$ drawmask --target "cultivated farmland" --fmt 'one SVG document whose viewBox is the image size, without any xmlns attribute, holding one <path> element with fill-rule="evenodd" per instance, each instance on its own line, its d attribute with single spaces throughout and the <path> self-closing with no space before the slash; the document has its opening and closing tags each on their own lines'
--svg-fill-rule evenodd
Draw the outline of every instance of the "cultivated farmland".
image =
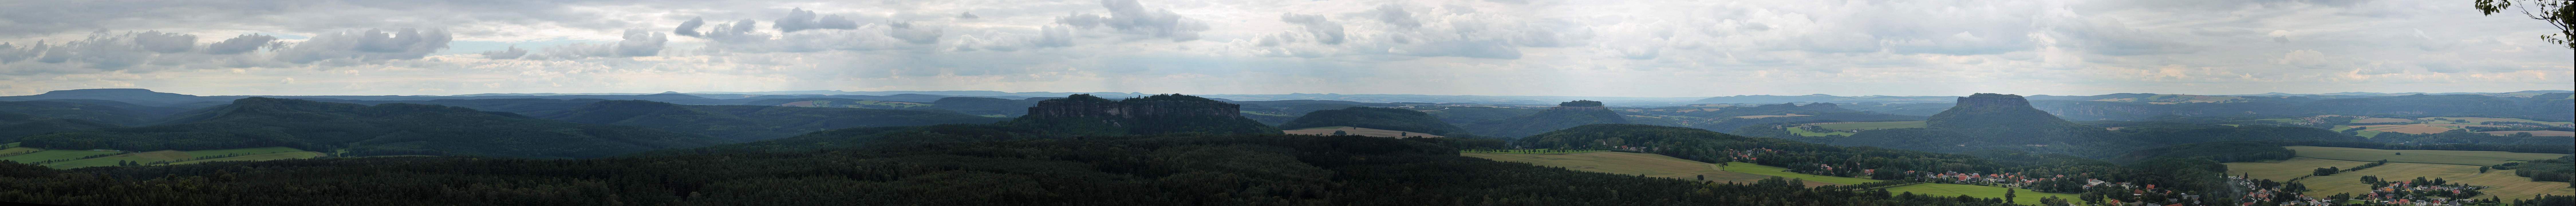
<svg viewBox="0 0 2576 206">
<path fill-rule="evenodd" d="M 0 160 L 13 161 L 23 163 L 32 163 L 57 160 L 74 160 L 96 155 L 116 154 L 120 152 L 76 150 L 46 150 L 38 152 L 0 157 Z"/>
<path fill-rule="evenodd" d="M 1896 122 L 1843 122 L 1821 123 L 1812 123 L 1806 125 L 1817 125 L 1826 129 L 1839 131 L 1858 130 L 1890 129 L 1903 128 L 1918 128 L 1925 127 L 1925 121 L 1900 121 Z"/>
<path fill-rule="evenodd" d="M 2313 190 L 2310 194 L 2322 194 L 2329 195 L 2339 193 L 2361 194 L 2370 188 L 2358 181 L 2361 176 L 2375 176 L 2382 179 L 2412 179 L 2416 177 L 2423 177 L 2427 179 L 2440 178 L 2447 181 L 2478 186 L 2488 186 L 2493 188 L 2481 190 L 2488 194 L 2478 198 L 2497 197 L 2508 200 L 2529 198 L 2536 194 L 2576 195 L 2576 189 L 2567 188 L 2568 182 L 2535 182 L 2525 177 L 2514 176 L 2512 170 L 2496 170 L 2483 173 L 2478 173 L 2478 166 L 2438 164 L 2390 163 L 2386 165 L 2327 176 L 2312 177 L 2299 181 Z"/>
<path fill-rule="evenodd" d="M 1787 114 L 1782 115 L 1759 115 L 1737 116 L 1733 118 L 1748 119 L 1768 118 L 1773 117 L 1785 117 L 1808 116 L 1813 116 L 1811 115 Z"/>
<path fill-rule="evenodd" d="M 190 164 L 210 162 L 231 161 L 259 161 L 274 160 L 297 159 L 309 159 L 324 156 L 321 152 L 299 151 L 294 152 L 272 153 L 248 155 L 229 157 L 197 160 L 168 163 L 173 165 L 182 164 Z"/>
<path fill-rule="evenodd" d="M 2227 173 L 2233 175 L 2237 174 L 2248 175 L 2254 178 L 2263 179 L 2285 180 L 2310 175 L 2315 168 L 2333 167 L 2338 168 L 2351 168 L 2365 164 L 2367 162 L 2319 159 L 2302 157 L 2295 157 L 2287 160 L 2264 162 L 2247 162 L 2225 163 L 2228 169 Z"/>
<path fill-rule="evenodd" d="M 1936 184 L 1926 183 L 1924 184 L 1915 184 L 1897 187 L 1887 188 L 1888 192 L 1900 194 L 1907 193 L 1937 197 L 1953 197 L 1964 195 L 1980 198 L 2004 198 L 2007 188 L 2001 187 L 1954 184 Z M 2013 202 L 2018 204 L 2031 205 L 2037 205 L 2043 197 L 2055 197 L 2063 199 L 2079 201 L 2077 195 L 2062 193 L 2046 193 L 2016 188 L 2010 188 L 2014 195 Z"/>
<path fill-rule="evenodd" d="M 2386 160 L 2393 162 L 2470 165 L 2475 166 L 2482 166 L 2500 164 L 2517 160 L 2553 159 L 2567 154 L 2522 153 L 2487 151 L 2412 150 L 2390 150 L 2332 147 L 2290 146 L 2286 148 L 2296 151 L 2296 156 L 2321 159 L 2355 161 L 2371 161 Z"/>
<path fill-rule="evenodd" d="M 2576 137 L 2576 132 L 2564 131 L 2556 131 L 2541 130 L 2537 131 L 2497 131 L 2479 132 L 2494 135 L 2512 135 L 2516 133 L 2530 133 L 2535 136 L 2553 136 L 2572 137 Z"/>
<path fill-rule="evenodd" d="M 1800 179 L 1845 185 L 1866 183 L 1881 181 L 1863 178 L 1843 177 L 1826 176 L 1789 172 L 1788 173 L 1786 168 L 1772 166 L 1768 166 L 1745 162 L 1731 162 L 1726 165 L 1720 167 L 1726 171 L 1762 175 L 1775 176 Z"/>
</svg>

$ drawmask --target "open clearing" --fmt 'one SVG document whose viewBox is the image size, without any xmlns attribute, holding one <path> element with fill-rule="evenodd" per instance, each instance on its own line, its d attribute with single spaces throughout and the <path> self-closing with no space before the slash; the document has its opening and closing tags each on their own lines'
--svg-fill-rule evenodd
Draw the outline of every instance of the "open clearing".
<svg viewBox="0 0 2576 206">
<path fill-rule="evenodd" d="M 0 160 L 13 161 L 21 163 L 30 163 L 55 160 L 73 160 L 95 155 L 115 154 L 119 152 L 76 150 L 46 150 L 38 152 L 0 157 Z"/>
<path fill-rule="evenodd" d="M 43 151 L 43 149 L 30 148 L 20 147 L 9 147 L 11 148 L 0 149 L 0 157 L 9 156 L 19 154 L 31 153 L 39 151 Z"/>
<path fill-rule="evenodd" d="M 1783 115 L 1759 115 L 1737 116 L 1733 118 L 1748 119 L 1768 118 L 1773 117 L 1785 117 L 1808 116 L 1813 116 L 1811 115 L 1787 114 Z"/>
<path fill-rule="evenodd" d="M 2407 119 L 2389 118 L 2366 118 L 2362 119 L 2355 119 L 2350 121 L 2350 123 L 2385 123 L 2408 122 L 2413 122 L 2414 120 Z"/>
<path fill-rule="evenodd" d="M 83 159 L 53 163 L 42 165 L 49 167 L 60 169 L 65 169 L 86 167 L 109 166 L 117 166 L 123 162 L 130 161 L 148 165 L 160 163 L 183 161 L 194 159 L 186 152 L 171 150 L 163 150 L 165 151 L 143 152 L 122 154 L 104 157 Z"/>
<path fill-rule="evenodd" d="M 1789 172 L 1787 172 L 1785 168 L 1761 165 L 1745 162 L 1731 162 L 1726 165 L 1720 167 L 1726 171 L 1743 173 L 1791 178 L 1845 185 L 1867 183 L 1881 181 L 1863 178 L 1843 177 L 1826 176 Z"/>
<path fill-rule="evenodd" d="M 1631 175 L 1692 180 L 1702 175 L 1706 176 L 1709 181 L 1745 183 L 1750 184 L 1773 176 L 1723 171 L 1719 170 L 1712 164 L 1653 154 L 1614 152 L 1593 152 L 1591 153 L 1553 154 L 1462 153 L 1461 156 L 1473 157 L 1499 161 L 1527 163 L 1540 166 L 1563 167 L 1571 170 Z M 1837 184 L 1819 181 L 1811 178 L 1803 183 L 1808 187 Z M 1738 163 L 1739 167 L 1750 164 Z"/>
<path fill-rule="evenodd" d="M 122 163 L 131 162 L 147 165 L 216 159 L 245 160 L 303 159 L 323 156 L 322 153 L 282 147 L 252 148 L 186 151 L 170 150 L 116 154 L 121 152 L 75 150 L 43 150 L 39 152 L 1 157 L 0 160 L 17 161 L 23 163 L 56 160 L 68 160 L 43 164 L 43 166 L 59 169 L 106 166 L 116 166 Z M 32 150 L 35 148 L 10 148 L 2 151 Z M 87 156 L 114 154 L 109 156 L 81 159 Z"/>
<path fill-rule="evenodd" d="M 2286 180 L 2303 176 L 2311 175 L 2314 169 L 2330 167 L 2341 168 L 2351 168 L 2365 164 L 2368 162 L 2317 159 L 2315 158 L 2295 157 L 2287 160 L 2268 162 L 2246 162 L 2224 163 L 2228 169 L 2227 174 L 2241 174 L 2260 179 Z"/>
<path fill-rule="evenodd" d="M 2497 131 L 2479 132 L 2483 133 L 2502 136 L 2507 135 L 2512 135 L 2516 133 L 2530 133 L 2535 136 L 2553 136 L 2576 137 L 2576 132 L 2564 131 L 2556 131 L 2540 130 L 2538 131 Z"/>
<path fill-rule="evenodd" d="M 2525 177 L 2514 176 L 2512 170 L 2495 170 L 2484 173 L 2477 173 L 2477 166 L 2437 164 L 2399 163 L 2388 164 L 2356 171 L 2326 176 L 2312 177 L 2299 181 L 2313 190 L 2310 194 L 2327 195 L 2342 193 L 2361 194 L 2370 188 L 2358 181 L 2361 176 L 2374 176 L 2384 179 L 2412 179 L 2416 177 L 2423 177 L 2427 179 L 2441 178 L 2447 181 L 2479 186 L 2488 186 L 2492 188 L 2481 190 L 2488 194 L 2477 198 L 2497 197 L 2508 200 L 2527 199 L 2536 194 L 2576 195 L 2576 189 L 2569 189 L 2566 182 L 2535 182 Z"/>
<path fill-rule="evenodd" d="M 1421 137 L 1431 137 L 1435 138 L 1444 136 L 1426 134 L 1417 132 L 1413 132 L 1389 130 L 1343 126 L 1337 126 L 1333 127 L 1320 127 L 1289 130 L 1283 130 L 1284 133 L 1289 134 L 1314 135 L 1331 135 L 1336 131 L 1342 131 L 1350 135 L 1356 135 L 1378 137 L 1402 137 L 1406 136 Z"/>
<path fill-rule="evenodd" d="M 321 152 L 299 151 L 294 152 L 271 153 L 208 159 L 168 163 L 173 165 L 182 164 L 189 164 L 224 161 L 259 161 L 274 160 L 297 159 L 309 159 L 323 156 Z"/>
<path fill-rule="evenodd" d="M 2369 161 L 2386 160 L 2393 162 L 2467 165 L 2472 166 L 2482 166 L 2506 163 L 2514 160 L 2553 159 L 2567 154 L 2525 153 L 2486 151 L 2413 150 L 2390 150 L 2332 147 L 2290 146 L 2286 148 L 2296 151 L 2296 156 L 2321 159 L 2355 161 Z"/>
<path fill-rule="evenodd" d="M 1835 135 L 1849 136 L 1855 133 L 1849 132 L 1838 131 L 1818 132 L 1808 131 L 1802 128 L 1793 127 L 1786 128 L 1789 132 L 1800 136 L 1817 137 Z"/>
<path fill-rule="evenodd" d="M 1937 197 L 1953 197 L 1964 195 L 1980 198 L 2004 198 L 2007 188 L 1988 186 L 1953 184 L 1934 184 L 1927 183 L 1888 188 L 1889 192 L 1899 194 L 1909 193 Z M 2035 192 L 2027 189 L 2011 188 L 2014 192 L 2013 202 L 2018 204 L 2031 205 L 2038 205 L 2041 198 L 2053 196 L 2063 199 L 2074 200 L 2079 198 L 2076 194 Z"/>
<path fill-rule="evenodd" d="M 1902 128 L 1918 128 L 1925 127 L 1925 121 L 1900 121 L 1896 122 L 1843 122 L 1821 123 L 1812 123 L 1806 125 L 1817 125 L 1826 129 L 1839 131 L 1858 130 L 1891 129 Z"/>
</svg>

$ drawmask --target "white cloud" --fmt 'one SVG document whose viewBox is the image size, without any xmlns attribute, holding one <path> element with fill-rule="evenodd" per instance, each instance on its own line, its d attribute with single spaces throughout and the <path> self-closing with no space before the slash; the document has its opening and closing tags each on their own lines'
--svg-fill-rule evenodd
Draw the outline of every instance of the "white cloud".
<svg viewBox="0 0 2576 206">
<path fill-rule="evenodd" d="M 1972 92 L 2091 94 L 2119 92 L 2230 93 L 2250 88 L 2286 92 L 2410 92 L 2428 88 L 2498 91 L 2571 87 L 2571 52 L 2531 38 L 2551 31 L 2520 18 L 2473 15 L 2455 2 L 2403 1 L 2021 1 L 1995 0 L 1869 1 L 1405 1 L 1401 2 L 1293 1 L 1051 0 L 1039 1 L 680 1 L 427 3 L 414 1 L 336 0 L 305 2 L 209 0 L 107 4 L 86 2 L 0 3 L 0 64 L 0 94 L 28 94 L 57 89 L 139 87 L 207 94 L 364 94 L 805 90 L 963 90 L 1230 93 L 1373 93 L 1670 96 L 1758 94 L 1948 95 Z"/>
</svg>

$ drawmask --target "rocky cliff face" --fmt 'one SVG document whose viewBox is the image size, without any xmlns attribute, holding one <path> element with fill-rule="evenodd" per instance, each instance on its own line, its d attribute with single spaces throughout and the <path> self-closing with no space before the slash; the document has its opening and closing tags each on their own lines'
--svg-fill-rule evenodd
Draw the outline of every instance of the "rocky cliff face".
<svg viewBox="0 0 2576 206">
<path fill-rule="evenodd" d="M 1932 127 L 1955 128 L 1988 128 L 2045 125 L 2072 124 L 2046 112 L 2033 108 L 2027 100 L 2019 95 L 1979 93 L 1966 97 L 1959 97 L 1955 106 L 1927 119 L 1927 124 Z"/>
</svg>

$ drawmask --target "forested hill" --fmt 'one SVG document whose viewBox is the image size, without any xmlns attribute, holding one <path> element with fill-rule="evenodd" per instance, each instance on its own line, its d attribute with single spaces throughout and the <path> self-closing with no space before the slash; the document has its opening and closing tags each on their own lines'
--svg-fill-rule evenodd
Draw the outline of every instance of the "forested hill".
<svg viewBox="0 0 2576 206">
<path fill-rule="evenodd" d="M 1085 94 L 1074 94 L 1064 98 L 1042 100 L 1035 106 L 1028 108 L 1027 114 L 1006 123 L 1015 127 L 1036 129 L 1059 135 L 1142 135 L 1176 133 L 1248 134 L 1274 134 L 1281 133 L 1277 128 L 1240 116 L 1240 105 L 1200 97 L 1176 94 L 1165 94 L 1119 100 L 1110 100 Z"/>
<path fill-rule="evenodd" d="M 1504 119 L 1482 121 L 1466 126 L 1469 130 L 1476 134 L 1500 137 L 1520 137 L 1584 125 L 1599 124 L 1625 124 L 1630 123 L 1626 117 L 1599 106 L 1600 102 L 1579 100 L 1563 103 L 1559 106 L 1528 115 Z"/>
<path fill-rule="evenodd" d="M 397 155 L 447 155 L 546 158 L 575 158 L 600 157 L 656 149 L 705 146 L 719 141 L 705 136 L 626 126 L 592 125 L 531 118 L 503 112 L 487 112 L 459 107 L 396 103 L 366 105 L 269 98 L 244 98 L 227 105 L 204 109 L 180 115 L 162 125 L 67 132 L 25 137 L 21 140 L 29 147 L 60 149 L 115 149 L 132 151 L 225 149 L 281 146 L 313 151 L 336 151 L 345 149 L 350 156 Z"/>
<path fill-rule="evenodd" d="M 201 204 L 280 205 L 1028 205 L 1739 205 L 2008 205 L 1997 199 L 1896 195 L 1880 190 L 1835 186 L 1805 188 L 1785 178 L 1750 184 L 1708 184 L 1697 181 L 1585 172 L 1457 156 L 1455 150 L 1435 144 L 1440 138 L 1399 139 L 1352 136 L 1316 136 L 1275 134 L 1116 136 L 1054 139 L 992 126 L 938 126 L 836 130 L 786 140 L 831 140 L 777 145 L 796 147 L 762 152 L 713 149 L 675 150 L 649 156 L 564 160 L 427 157 L 339 158 L 250 162 L 227 162 L 149 167 L 106 167 L 67 171 L 14 163 L 0 163 L 0 201 L 77 205 L 178 205 Z M 833 145 L 907 145 L 894 148 L 818 147 L 823 142 Z"/>
<path fill-rule="evenodd" d="M 948 111 L 805 107 L 756 106 L 742 105 L 688 105 L 636 100 L 610 100 L 596 102 L 543 118 L 579 123 L 635 126 L 710 136 L 737 142 L 783 138 L 822 130 L 859 127 L 908 126 L 943 124 L 975 124 L 999 122 L 1007 119 L 971 115 Z"/>
<path fill-rule="evenodd" d="M 1348 126 L 1366 128 L 1413 132 L 1436 135 L 1453 136 L 1465 134 L 1466 130 L 1442 121 L 1426 113 L 1409 109 L 1366 107 L 1350 107 L 1345 109 L 1315 111 L 1279 125 L 1280 128 L 1287 129 L 1339 126 Z"/>
</svg>

